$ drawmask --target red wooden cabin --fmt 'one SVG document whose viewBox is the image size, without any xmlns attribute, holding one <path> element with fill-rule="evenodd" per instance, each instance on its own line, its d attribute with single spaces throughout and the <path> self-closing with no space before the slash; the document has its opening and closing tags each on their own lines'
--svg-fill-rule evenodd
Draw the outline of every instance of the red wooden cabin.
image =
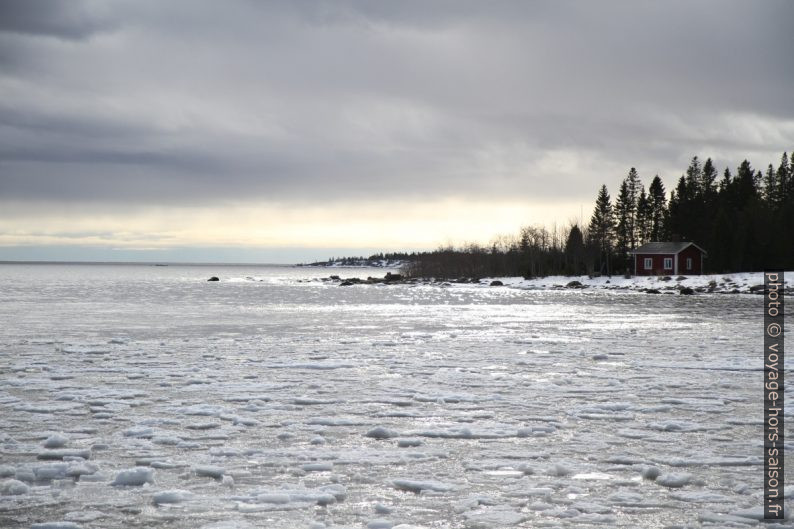
<svg viewBox="0 0 794 529">
<path fill-rule="evenodd" d="M 705 259 L 707 255 L 706 251 L 692 242 L 650 242 L 639 247 L 632 252 L 634 256 L 634 275 L 699 275 L 703 273 Z"/>
</svg>

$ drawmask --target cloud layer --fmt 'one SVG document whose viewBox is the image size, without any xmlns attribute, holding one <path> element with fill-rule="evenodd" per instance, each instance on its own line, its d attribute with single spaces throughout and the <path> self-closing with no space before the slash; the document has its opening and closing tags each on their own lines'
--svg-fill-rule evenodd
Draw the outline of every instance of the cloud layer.
<svg viewBox="0 0 794 529">
<path fill-rule="evenodd" d="M 77 203 L 94 208 L 203 208 L 264 202 L 289 207 L 444 200 L 478 201 L 496 206 L 507 197 L 533 205 L 590 202 L 601 182 L 614 187 L 632 165 L 648 180 L 658 172 L 671 184 L 694 154 L 714 157 L 719 165 L 734 166 L 746 156 L 758 166 L 776 160 L 782 151 L 794 149 L 794 71 L 791 67 L 793 2 L 681 1 L 404 2 L 335 1 L 235 2 L 131 0 L 112 4 L 88 1 L 2 0 L 0 8 L 0 198 L 7 211 L 58 210 Z"/>
</svg>

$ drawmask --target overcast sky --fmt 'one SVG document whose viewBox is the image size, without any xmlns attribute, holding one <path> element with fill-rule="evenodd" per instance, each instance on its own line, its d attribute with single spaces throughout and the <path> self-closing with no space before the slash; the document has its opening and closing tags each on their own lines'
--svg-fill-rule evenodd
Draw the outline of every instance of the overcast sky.
<svg viewBox="0 0 794 529">
<path fill-rule="evenodd" d="M 333 253 L 432 247 L 449 242 L 482 241 L 528 224 L 565 224 L 589 216 L 598 187 L 605 182 L 612 192 L 633 165 L 646 184 L 658 172 L 670 189 L 693 155 L 711 156 L 720 168 L 735 167 L 745 156 L 760 169 L 794 148 L 794 1 L 517 1 L 510 2 L 422 1 L 95 1 L 0 0 L 0 259 L 213 259 L 213 247 L 224 260 L 300 261 Z"/>
</svg>

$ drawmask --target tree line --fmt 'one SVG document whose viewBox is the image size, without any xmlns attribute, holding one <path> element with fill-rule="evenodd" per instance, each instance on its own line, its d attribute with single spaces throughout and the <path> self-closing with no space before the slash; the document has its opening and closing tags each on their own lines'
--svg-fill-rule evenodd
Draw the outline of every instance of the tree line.
<svg viewBox="0 0 794 529">
<path fill-rule="evenodd" d="M 457 248 L 451 246 L 411 255 L 404 272 L 411 276 L 445 278 L 472 278 L 502 276 L 535 277 L 558 274 L 568 275 L 630 273 L 633 268 L 632 251 L 646 242 L 676 240 L 695 242 L 709 253 L 705 262 L 706 272 L 717 273 L 757 271 L 767 268 L 794 269 L 794 245 L 788 237 L 794 230 L 794 152 L 791 158 L 784 152 L 777 166 L 769 164 L 765 171 L 757 170 L 745 159 L 733 173 L 726 167 L 721 176 L 710 157 L 703 162 L 695 155 L 669 195 L 659 175 L 654 176 L 646 190 L 635 168 L 631 168 L 619 187 L 614 203 L 606 185 L 602 185 L 597 194 L 592 215 L 586 227 L 574 223 L 564 228 L 525 227 L 515 236 L 497 237 L 490 245 L 470 244 Z"/>
<path fill-rule="evenodd" d="M 369 257 L 359 256 L 330 257 L 325 261 L 317 261 L 308 263 L 307 266 L 328 266 L 332 265 L 341 266 L 359 266 L 370 265 L 375 266 L 380 262 L 384 261 L 399 262 L 404 262 L 419 258 L 416 252 L 409 253 L 407 252 L 390 252 L 386 253 L 380 252 L 370 255 Z"/>
</svg>

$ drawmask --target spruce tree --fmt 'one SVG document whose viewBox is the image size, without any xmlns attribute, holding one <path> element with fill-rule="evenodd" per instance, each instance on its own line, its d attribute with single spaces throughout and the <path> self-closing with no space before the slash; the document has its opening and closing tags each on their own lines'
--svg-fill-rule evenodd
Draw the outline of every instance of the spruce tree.
<svg viewBox="0 0 794 529">
<path fill-rule="evenodd" d="M 792 171 L 792 167 L 789 166 L 789 159 L 787 154 L 785 151 L 781 158 L 780 164 L 776 172 L 776 184 L 777 186 L 779 199 L 783 202 L 792 198 L 790 194 L 791 189 Z M 792 166 L 794 166 L 794 160 L 792 160 Z M 792 157 L 794 159 L 794 152 Z"/>
<path fill-rule="evenodd" d="M 691 224 L 689 218 L 691 211 L 691 196 L 690 192 L 691 188 L 683 174 L 679 179 L 675 190 L 671 194 L 669 203 L 666 229 L 668 234 L 672 237 L 679 237 L 685 239 L 688 237 L 688 229 Z"/>
<path fill-rule="evenodd" d="M 703 170 L 700 164 L 698 157 L 694 156 L 691 161 L 685 175 L 685 182 L 688 198 L 690 201 L 700 194 L 703 184 Z"/>
<path fill-rule="evenodd" d="M 711 158 L 708 158 L 703 166 L 701 176 L 701 193 L 708 199 L 716 195 L 717 191 L 717 185 L 716 181 L 717 175 L 717 171 L 713 164 Z"/>
<path fill-rule="evenodd" d="M 643 244 L 651 239 L 650 235 L 652 220 L 651 222 L 652 212 L 649 198 L 646 194 L 644 186 L 641 186 L 640 194 L 637 203 L 636 217 L 637 231 L 638 236 L 637 243 L 638 246 Z"/>
<path fill-rule="evenodd" d="M 635 204 L 632 198 L 627 177 L 621 184 L 615 207 L 616 233 L 616 247 L 619 260 L 621 266 L 625 266 L 627 262 L 628 253 L 634 240 L 634 236 L 633 232 L 634 226 Z"/>
<path fill-rule="evenodd" d="M 636 169 L 632 166 L 625 180 L 627 187 L 628 197 L 626 202 L 627 210 L 627 224 L 628 244 L 629 250 L 634 250 L 637 246 L 638 235 L 637 226 L 637 206 L 641 184 Z"/>
<path fill-rule="evenodd" d="M 602 185 L 597 196 L 596 203 L 590 222 L 588 230 L 588 235 L 591 246 L 597 249 L 598 255 L 599 271 L 609 273 L 609 261 L 611 254 L 614 231 L 614 219 L 611 199 L 606 185 Z"/>
<path fill-rule="evenodd" d="M 735 186 L 734 195 L 735 205 L 739 208 L 743 208 L 757 196 L 757 176 L 749 161 L 745 159 L 737 170 L 737 174 L 735 178 Z"/>
<path fill-rule="evenodd" d="M 718 188 L 718 192 L 721 196 L 724 193 L 726 193 L 732 181 L 732 175 L 729 168 L 726 167 L 723 174 L 723 178 L 720 182 Z"/>
<path fill-rule="evenodd" d="M 767 207 L 771 210 L 776 210 L 781 202 L 780 189 L 778 185 L 778 177 L 777 173 L 771 164 L 769 164 L 765 175 L 763 179 L 763 197 Z"/>
</svg>

